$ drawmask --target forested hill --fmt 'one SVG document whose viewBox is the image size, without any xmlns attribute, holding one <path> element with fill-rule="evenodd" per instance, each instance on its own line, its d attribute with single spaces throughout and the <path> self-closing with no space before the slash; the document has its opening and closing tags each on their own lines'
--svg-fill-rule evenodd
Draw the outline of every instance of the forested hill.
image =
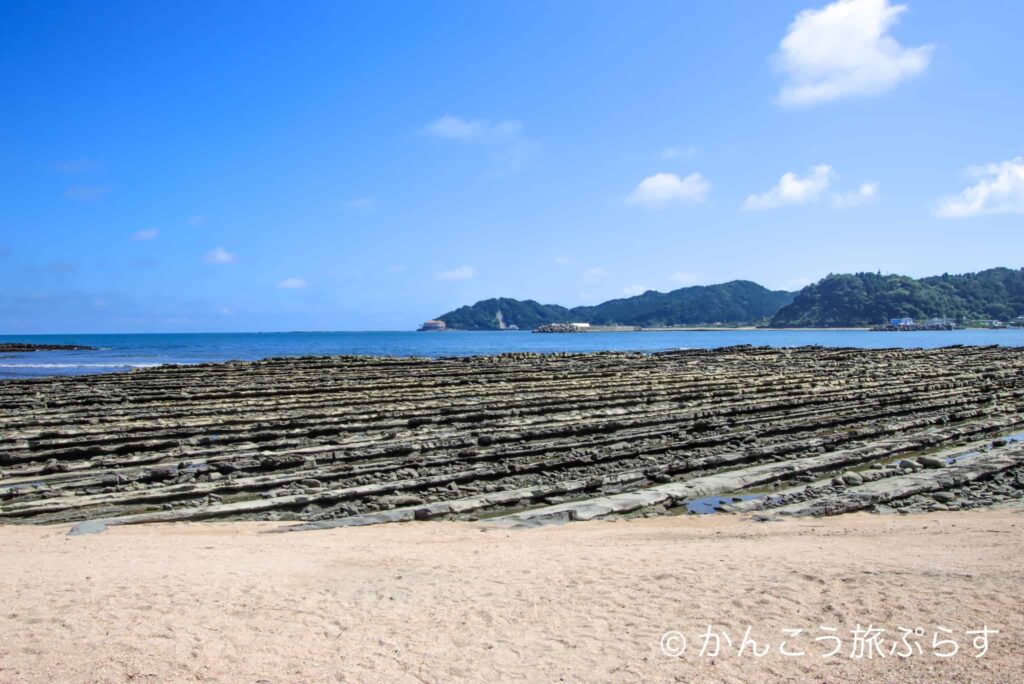
<svg viewBox="0 0 1024 684">
<path fill-rule="evenodd" d="M 473 330 L 499 330 L 514 326 L 526 331 L 547 323 L 567 322 L 571 320 L 570 309 L 556 305 L 545 305 L 532 300 L 521 301 L 509 298 L 494 298 L 480 301 L 471 306 L 464 306 L 438 317 L 450 329 Z"/>
<path fill-rule="evenodd" d="M 794 293 L 770 290 L 750 281 L 734 281 L 718 285 L 686 287 L 666 293 L 651 291 L 633 297 L 611 300 L 595 306 L 568 308 L 556 305 L 544 305 L 532 300 L 521 301 L 507 298 L 488 299 L 454 310 L 439 317 L 449 328 L 469 330 L 498 330 L 514 325 L 525 331 L 546 323 L 585 322 L 597 325 L 633 325 L 649 327 L 726 323 L 735 324 L 764 322 L 781 308 L 793 300 Z"/>
<path fill-rule="evenodd" d="M 792 303 L 782 308 L 771 318 L 772 327 L 810 326 L 815 327 L 860 326 L 877 324 L 898 317 L 925 319 L 937 317 L 968 321 L 984 319 L 1008 320 L 1024 314 L 1024 269 L 995 268 L 975 273 L 937 276 L 915 279 L 906 276 L 866 273 L 830 275 L 800 291 Z"/>
</svg>

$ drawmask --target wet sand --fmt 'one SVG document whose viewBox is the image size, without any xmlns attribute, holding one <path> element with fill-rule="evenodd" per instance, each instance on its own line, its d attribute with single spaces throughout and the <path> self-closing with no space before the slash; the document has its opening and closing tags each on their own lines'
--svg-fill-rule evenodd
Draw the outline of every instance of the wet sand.
<svg viewBox="0 0 1024 684">
<path fill-rule="evenodd" d="M 0 681 L 388 681 L 575 681 L 1020 682 L 1024 635 L 1024 515 L 1008 509 L 902 516 L 853 515 L 758 524 L 735 516 L 669 517 L 614 522 L 600 521 L 525 530 L 486 529 L 475 523 L 429 522 L 266 535 L 281 524 L 237 522 L 160 524 L 112 528 L 103 534 L 69 537 L 66 526 L 0 526 Z M 886 628 L 886 651 L 898 626 L 927 628 L 924 653 L 907 658 L 850 659 L 851 629 L 869 623 Z M 723 653 L 714 659 L 698 657 L 699 635 L 711 623 L 740 642 L 746 627 L 773 651 L 763 658 Z M 961 652 L 946 660 L 931 655 L 932 632 L 938 624 L 953 629 Z M 824 626 L 836 626 L 845 638 L 843 656 L 822 659 L 823 646 L 810 640 Z M 678 630 L 691 641 L 680 660 L 663 656 L 658 642 L 667 630 Z M 997 628 L 987 655 L 977 659 L 964 629 Z M 803 658 L 779 655 L 783 628 L 802 628 L 805 634 L 788 644 L 808 652 Z"/>
</svg>

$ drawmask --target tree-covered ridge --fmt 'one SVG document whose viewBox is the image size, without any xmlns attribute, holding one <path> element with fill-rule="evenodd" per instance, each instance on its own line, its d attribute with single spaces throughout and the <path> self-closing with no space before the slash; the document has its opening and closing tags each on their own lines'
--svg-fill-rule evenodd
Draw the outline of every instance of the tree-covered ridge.
<svg viewBox="0 0 1024 684">
<path fill-rule="evenodd" d="M 556 305 L 544 305 L 532 300 L 521 301 L 507 298 L 489 299 L 454 310 L 439 317 L 449 328 L 472 330 L 495 330 L 514 325 L 522 329 L 531 329 L 547 323 L 586 322 L 597 325 L 635 325 L 649 327 L 722 323 L 736 324 L 762 322 L 793 300 L 794 293 L 770 290 L 750 281 L 733 281 L 718 285 L 686 287 L 666 293 L 649 291 L 634 297 L 613 300 L 594 306 L 569 309 Z"/>
<path fill-rule="evenodd" d="M 884 275 L 873 273 L 833 274 L 803 289 L 790 304 L 777 312 L 771 320 L 772 327 L 809 326 L 816 327 L 873 325 L 895 318 L 907 317 L 916 319 L 945 318 L 966 321 L 989 319 L 1008 320 L 1024 314 L 1024 269 L 995 268 L 975 273 L 936 276 L 918 279 L 897 275 Z"/>
<path fill-rule="evenodd" d="M 634 325 L 652 327 L 722 323 L 756 323 L 771 316 L 783 306 L 792 301 L 794 294 L 782 291 L 773 291 L 753 282 L 738 280 L 716 285 L 686 287 L 666 293 L 649 291 L 634 297 L 611 300 L 593 307 L 578 307 L 571 310 L 575 319 L 599 325 Z"/>
<path fill-rule="evenodd" d="M 543 324 L 569 321 L 571 317 L 568 309 L 557 305 L 545 305 L 532 300 L 521 301 L 509 298 L 493 298 L 478 302 L 471 306 L 464 306 L 438 317 L 451 329 L 476 330 L 496 330 L 516 326 L 521 329 L 532 329 Z"/>
</svg>

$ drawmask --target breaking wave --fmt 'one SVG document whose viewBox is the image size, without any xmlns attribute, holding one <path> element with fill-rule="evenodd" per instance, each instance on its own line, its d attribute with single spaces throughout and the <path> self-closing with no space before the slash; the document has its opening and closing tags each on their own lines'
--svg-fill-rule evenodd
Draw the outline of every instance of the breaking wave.
<svg viewBox="0 0 1024 684">
<path fill-rule="evenodd" d="M 165 364 L 157 363 L 54 363 L 0 363 L 0 368 L 109 368 L 144 368 L 157 367 Z"/>
</svg>

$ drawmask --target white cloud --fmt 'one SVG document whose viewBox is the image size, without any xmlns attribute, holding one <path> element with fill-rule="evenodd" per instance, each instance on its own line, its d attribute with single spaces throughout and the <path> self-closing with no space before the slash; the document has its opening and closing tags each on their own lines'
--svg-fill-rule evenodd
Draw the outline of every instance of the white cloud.
<svg viewBox="0 0 1024 684">
<path fill-rule="evenodd" d="M 877 182 L 865 182 L 855 191 L 833 194 L 831 198 L 831 203 L 834 208 L 841 209 L 854 208 L 876 200 L 879 186 Z"/>
<path fill-rule="evenodd" d="M 204 259 L 207 263 L 218 264 L 227 264 L 237 262 L 237 255 L 234 254 L 227 251 L 222 247 L 218 247 L 205 254 Z"/>
<path fill-rule="evenodd" d="M 934 212 L 936 216 L 943 218 L 962 218 L 989 214 L 1024 213 L 1024 158 L 1018 157 L 1011 160 L 972 167 L 967 170 L 969 176 L 978 180 L 966 188 L 959 195 L 945 197 L 940 200 Z"/>
<path fill-rule="evenodd" d="M 225 316 L 229 316 L 233 314 L 233 310 L 229 307 L 222 307 L 220 311 L 221 315 Z"/>
<path fill-rule="evenodd" d="M 691 285 L 696 283 L 699 279 L 695 273 L 679 271 L 674 273 L 669 276 L 669 279 L 677 283 L 684 285 Z"/>
<path fill-rule="evenodd" d="M 800 12 L 791 24 L 776 56 L 778 68 L 787 76 L 777 100 L 782 106 L 806 106 L 851 96 L 877 94 L 892 88 L 899 82 L 923 73 L 929 64 L 933 50 L 933 46 L 904 47 L 887 33 L 907 9 L 907 5 L 890 5 L 888 0 L 839 0 L 819 10 L 810 9 Z"/>
<path fill-rule="evenodd" d="M 606 278 L 609 274 L 606 270 L 600 267 L 592 267 L 583 272 L 583 281 L 589 283 L 593 283 Z"/>
<path fill-rule="evenodd" d="M 307 285 L 306 281 L 300 278 L 290 277 L 278 282 L 277 287 L 283 289 L 304 289 Z"/>
<path fill-rule="evenodd" d="M 137 231 L 132 235 L 132 239 L 138 241 L 144 241 L 153 240 L 157 238 L 159 234 L 159 229 L 155 228 L 148 228 Z"/>
<path fill-rule="evenodd" d="M 200 215 L 194 215 L 187 220 L 190 225 L 204 225 L 207 221 L 207 217 Z"/>
<path fill-rule="evenodd" d="M 462 266 L 446 271 L 435 273 L 435 278 L 439 280 L 463 280 L 470 279 L 476 276 L 477 272 L 475 267 L 471 266 Z"/>
<path fill-rule="evenodd" d="M 645 286 L 641 285 L 634 284 L 623 288 L 623 294 L 627 296 L 636 296 L 642 294 L 648 290 L 649 288 Z"/>
<path fill-rule="evenodd" d="M 658 173 L 643 179 L 626 199 L 626 204 L 638 204 L 649 207 L 659 207 L 674 202 L 698 203 L 704 201 L 711 187 L 709 182 L 699 173 L 693 173 L 683 178 L 671 173 Z"/>
<path fill-rule="evenodd" d="M 824 164 L 813 167 L 809 175 L 802 178 L 791 172 L 785 173 L 774 187 L 765 193 L 748 195 L 742 208 L 749 210 L 760 210 L 774 208 L 786 205 L 801 204 L 817 200 L 820 196 L 829 186 L 834 175 L 830 166 Z"/>
<path fill-rule="evenodd" d="M 522 125 L 519 121 L 510 119 L 492 123 L 486 120 L 470 120 L 447 114 L 424 126 L 423 132 L 436 137 L 467 142 L 515 138 L 522 132 Z"/>
</svg>

